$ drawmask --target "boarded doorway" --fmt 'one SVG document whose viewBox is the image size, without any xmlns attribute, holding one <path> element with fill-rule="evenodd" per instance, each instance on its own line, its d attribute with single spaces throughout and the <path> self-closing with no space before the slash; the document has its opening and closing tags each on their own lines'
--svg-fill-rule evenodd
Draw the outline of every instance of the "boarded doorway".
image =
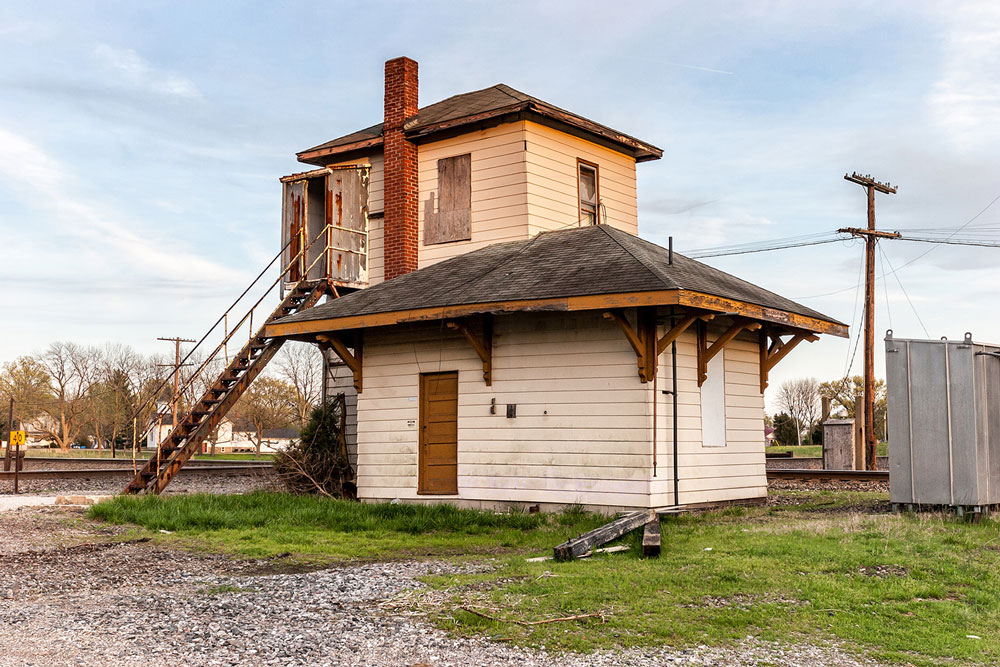
<svg viewBox="0 0 1000 667">
<path fill-rule="evenodd" d="M 418 466 L 418 494 L 457 494 L 457 432 L 458 372 L 420 374 L 420 399 L 419 416 L 420 424 Z"/>
</svg>

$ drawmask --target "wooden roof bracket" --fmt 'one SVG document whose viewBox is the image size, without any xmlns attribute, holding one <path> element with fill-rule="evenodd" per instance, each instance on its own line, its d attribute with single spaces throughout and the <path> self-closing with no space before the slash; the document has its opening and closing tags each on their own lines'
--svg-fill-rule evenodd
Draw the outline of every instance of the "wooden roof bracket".
<svg viewBox="0 0 1000 667">
<path fill-rule="evenodd" d="M 604 318 L 617 322 L 636 355 L 640 381 L 644 383 L 651 381 L 656 374 L 657 368 L 656 307 L 637 307 L 637 325 L 633 328 L 623 309 L 608 310 L 603 313 Z"/>
<path fill-rule="evenodd" d="M 709 321 L 715 317 L 715 313 L 694 312 L 683 315 L 679 321 L 662 337 L 657 340 L 657 355 L 662 354 L 670 344 L 677 340 L 682 333 L 698 320 Z"/>
<path fill-rule="evenodd" d="M 703 322 L 699 323 L 697 334 L 697 363 L 698 385 L 700 388 L 707 378 L 707 366 L 710 360 L 723 350 L 725 346 L 744 330 L 753 331 L 761 329 L 762 324 L 742 318 L 735 318 L 733 324 L 709 346 L 707 342 L 707 327 Z"/>
<path fill-rule="evenodd" d="M 321 345 L 333 349 L 336 353 L 353 372 L 353 380 L 355 389 L 360 394 L 363 390 L 363 376 L 362 372 L 363 364 L 363 355 L 362 337 L 360 332 L 356 332 L 349 347 L 339 335 L 332 333 L 317 334 L 316 339 Z"/>
<path fill-rule="evenodd" d="M 483 376 L 486 386 L 492 386 L 492 360 L 493 342 L 492 317 L 487 313 L 480 318 L 481 324 L 481 335 L 477 335 L 467 324 L 464 320 L 450 320 L 445 322 L 447 328 L 457 331 L 463 334 L 481 360 L 483 369 Z"/>
<path fill-rule="evenodd" d="M 781 340 L 781 334 L 777 333 L 770 327 L 760 329 L 759 338 L 759 347 L 760 387 L 762 395 L 768 386 L 768 375 L 770 370 L 800 343 L 804 341 L 813 342 L 818 340 L 818 336 L 809 332 L 801 331 L 794 332 L 791 338 L 786 341 Z"/>
</svg>

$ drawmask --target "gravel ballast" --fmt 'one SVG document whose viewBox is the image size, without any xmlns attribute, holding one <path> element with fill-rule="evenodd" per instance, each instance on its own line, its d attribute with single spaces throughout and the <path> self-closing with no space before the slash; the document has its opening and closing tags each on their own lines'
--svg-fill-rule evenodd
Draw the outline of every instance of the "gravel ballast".
<svg viewBox="0 0 1000 667">
<path fill-rule="evenodd" d="M 199 555 L 162 549 L 149 542 L 107 543 L 122 536 L 123 528 L 90 523 L 69 509 L 46 507 L 0 513 L 0 615 L 9 631 L 0 634 L 0 665 L 295 665 L 437 667 L 535 666 L 770 665 L 825 665 L 847 667 L 877 664 L 852 657 L 834 647 L 777 645 L 748 638 L 734 647 L 611 651 L 580 655 L 522 648 L 481 638 L 452 638 L 416 616 L 405 614 L 393 600 L 423 586 L 418 577 L 453 572 L 469 568 L 436 562 L 401 562 L 354 564 L 308 572 L 281 572 L 284 560 L 234 561 L 218 555 Z"/>
</svg>

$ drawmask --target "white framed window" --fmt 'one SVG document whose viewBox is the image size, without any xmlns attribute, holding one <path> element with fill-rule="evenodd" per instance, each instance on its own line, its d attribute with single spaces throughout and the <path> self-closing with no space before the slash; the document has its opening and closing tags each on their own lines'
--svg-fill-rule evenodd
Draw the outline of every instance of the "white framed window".
<svg viewBox="0 0 1000 667">
<path fill-rule="evenodd" d="M 708 362 L 706 369 L 707 376 L 700 389 L 701 393 L 701 418 L 702 446 L 707 447 L 726 447 L 725 367 L 724 356 L 726 351 L 722 350 Z"/>
<path fill-rule="evenodd" d="M 579 203 L 579 214 L 581 226 L 599 224 L 599 174 L 597 165 L 578 159 L 578 181 Z"/>
</svg>

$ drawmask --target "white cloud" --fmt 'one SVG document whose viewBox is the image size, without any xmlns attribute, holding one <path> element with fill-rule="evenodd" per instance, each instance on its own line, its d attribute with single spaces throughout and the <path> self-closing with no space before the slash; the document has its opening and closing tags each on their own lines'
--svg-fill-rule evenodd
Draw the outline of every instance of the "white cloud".
<svg viewBox="0 0 1000 667">
<path fill-rule="evenodd" d="M 194 83 L 190 80 L 174 73 L 156 68 L 132 49 L 120 49 L 104 44 L 99 44 L 94 49 L 94 56 L 101 62 L 123 76 L 127 82 L 156 94 L 183 99 L 198 99 L 202 96 Z"/>
<path fill-rule="evenodd" d="M 996 67 L 1000 59 L 1000 5 L 992 2 L 950 4 L 942 20 L 948 21 L 944 39 L 944 58 L 941 75 L 927 98 L 931 119 L 944 130 L 957 147 L 963 150 L 972 150 L 1000 137 L 1000 125 L 996 122 L 1000 114 L 1000 70 Z"/>
<path fill-rule="evenodd" d="M 167 283 L 178 281 L 194 283 L 235 282 L 240 274 L 192 253 L 181 244 L 144 230 L 136 221 L 119 221 L 113 212 L 74 195 L 74 178 L 59 161 L 46 154 L 43 149 L 24 137 L 0 128 L 0 185 L 13 184 L 28 208 L 44 211 L 26 237 L 35 240 L 39 255 L 52 265 L 75 270 L 92 262 L 102 268 L 98 279 L 121 278 L 126 281 L 135 279 L 158 280 Z"/>
</svg>

